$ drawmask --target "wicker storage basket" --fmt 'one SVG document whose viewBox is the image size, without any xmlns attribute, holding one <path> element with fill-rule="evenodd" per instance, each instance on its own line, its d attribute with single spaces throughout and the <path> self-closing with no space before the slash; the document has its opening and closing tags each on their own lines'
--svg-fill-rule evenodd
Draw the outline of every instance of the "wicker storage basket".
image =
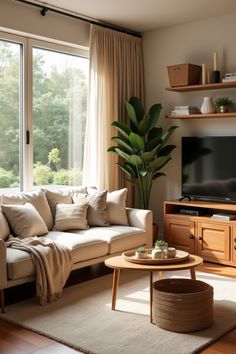
<svg viewBox="0 0 236 354">
<path fill-rule="evenodd" d="M 168 66 L 168 72 L 170 85 L 173 87 L 175 86 L 179 86 L 190 85 L 199 84 L 202 69 L 201 66 L 196 65 L 192 64 L 180 64 L 176 65 Z"/>
<path fill-rule="evenodd" d="M 185 333 L 204 329 L 213 324 L 213 288 L 209 285 L 201 281 L 188 279 L 163 279 L 153 283 L 153 322 L 161 328 L 175 332 L 185 332 Z"/>
</svg>

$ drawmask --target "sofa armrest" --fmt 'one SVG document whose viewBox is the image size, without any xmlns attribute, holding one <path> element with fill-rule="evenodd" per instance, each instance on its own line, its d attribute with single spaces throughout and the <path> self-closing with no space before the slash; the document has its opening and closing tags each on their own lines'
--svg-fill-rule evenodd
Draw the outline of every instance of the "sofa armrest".
<svg viewBox="0 0 236 354">
<path fill-rule="evenodd" d="M 6 288 L 7 284 L 7 272 L 6 255 L 6 245 L 4 240 L 0 239 L 0 289 L 2 289 Z"/>
<path fill-rule="evenodd" d="M 128 217 L 129 225 L 135 227 L 145 230 L 147 239 L 146 240 L 146 244 L 149 249 L 153 246 L 153 213 L 151 210 L 147 210 L 130 208 L 126 208 Z"/>
</svg>

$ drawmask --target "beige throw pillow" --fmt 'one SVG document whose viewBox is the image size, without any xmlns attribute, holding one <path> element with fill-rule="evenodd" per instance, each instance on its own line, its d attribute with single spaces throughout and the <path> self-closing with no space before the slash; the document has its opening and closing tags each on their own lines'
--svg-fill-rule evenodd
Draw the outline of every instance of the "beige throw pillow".
<svg viewBox="0 0 236 354">
<path fill-rule="evenodd" d="M 98 192 L 94 194 L 84 194 L 72 193 L 72 198 L 74 202 L 74 203 L 87 202 L 89 205 L 87 215 L 88 222 L 89 226 L 107 226 L 109 225 L 108 221 L 107 210 L 106 197 L 107 199 L 107 191 L 102 191 L 104 192 Z"/>
<path fill-rule="evenodd" d="M 2 211 L 0 209 L 0 239 L 7 240 L 8 237 L 10 233 L 10 230 L 7 220 L 4 215 Z"/>
<path fill-rule="evenodd" d="M 77 204 L 57 204 L 56 207 L 55 224 L 54 229 L 57 230 L 61 231 L 82 229 L 86 229 L 88 228 L 87 219 L 87 215 L 88 203 L 79 203 Z"/>
<path fill-rule="evenodd" d="M 127 188 L 124 188 L 107 194 L 107 205 L 108 221 L 110 224 L 119 225 L 128 225 L 128 219 L 126 209 Z"/>
<path fill-rule="evenodd" d="M 53 217 L 54 218 L 55 218 L 56 210 L 56 205 L 59 204 L 72 204 L 72 199 L 71 195 L 69 191 L 56 191 L 46 190 L 46 194 L 45 192 Z"/>
<path fill-rule="evenodd" d="M 22 205 L 28 202 L 32 204 L 38 212 L 43 219 L 46 224 L 48 229 L 51 230 L 53 227 L 53 219 L 51 211 L 44 191 L 38 190 L 36 191 L 29 192 L 27 193 L 23 193 L 8 195 L 4 195 L 3 198 L 3 204 L 10 205 Z"/>
<path fill-rule="evenodd" d="M 10 226 L 14 235 L 24 238 L 34 236 L 38 236 L 43 235 L 48 233 L 47 227 L 45 223 L 40 215 L 31 203 L 27 203 L 23 205 L 2 205 L 2 210 L 7 219 Z"/>
</svg>

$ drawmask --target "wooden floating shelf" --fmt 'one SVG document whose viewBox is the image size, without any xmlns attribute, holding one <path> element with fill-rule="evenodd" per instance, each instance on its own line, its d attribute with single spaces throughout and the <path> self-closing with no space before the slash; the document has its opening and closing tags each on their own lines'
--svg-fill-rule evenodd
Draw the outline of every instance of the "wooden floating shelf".
<svg viewBox="0 0 236 354">
<path fill-rule="evenodd" d="M 195 119 L 212 118 L 236 118 L 236 112 L 230 112 L 226 113 L 221 113 L 203 114 L 198 114 L 180 115 L 169 115 L 165 116 L 165 118 L 170 119 L 175 119 L 173 120 L 180 119 Z"/>
<path fill-rule="evenodd" d="M 235 88 L 236 86 L 236 81 L 231 81 L 233 82 L 215 83 L 206 84 L 202 85 L 203 84 L 195 85 L 185 86 L 167 87 L 166 90 L 169 91 L 179 92 L 196 91 L 207 90 L 218 89 L 231 88 Z"/>
</svg>

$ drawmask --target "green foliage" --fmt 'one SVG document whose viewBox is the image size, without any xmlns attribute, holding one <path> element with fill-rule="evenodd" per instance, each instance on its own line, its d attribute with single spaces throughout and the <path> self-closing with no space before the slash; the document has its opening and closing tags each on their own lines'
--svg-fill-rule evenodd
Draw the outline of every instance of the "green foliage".
<svg viewBox="0 0 236 354">
<path fill-rule="evenodd" d="M 229 108 L 233 106 L 233 104 L 232 100 L 231 100 L 227 97 L 220 97 L 216 99 L 215 102 L 216 110 L 219 111 L 221 106 L 225 106 Z"/>
<path fill-rule="evenodd" d="M 41 162 L 37 162 L 34 166 L 33 171 L 33 176 L 34 184 L 37 185 L 41 186 L 42 185 L 47 185 L 52 183 L 54 173 L 49 166 L 45 165 L 44 166 Z"/>
<path fill-rule="evenodd" d="M 53 184 L 58 185 L 69 185 L 69 171 L 65 169 L 60 169 L 60 170 L 54 173 L 53 182 Z"/>
<path fill-rule="evenodd" d="M 80 168 L 78 167 L 76 167 L 72 169 L 69 172 L 69 185 L 81 185 L 82 183 L 82 172 Z"/>
<path fill-rule="evenodd" d="M 163 240 L 156 240 L 156 241 L 154 245 L 154 246 L 156 249 L 160 249 L 162 250 L 167 248 L 168 247 L 168 243 Z"/>
<path fill-rule="evenodd" d="M 1 167 L 0 168 L 0 188 L 4 188 L 16 186 L 19 184 L 19 178 L 17 176 L 16 177 L 12 171 L 8 171 Z"/>
<path fill-rule="evenodd" d="M 146 253 L 146 248 L 144 247 L 139 247 L 137 250 L 138 253 Z"/>
<path fill-rule="evenodd" d="M 129 125 L 119 121 L 114 121 L 112 124 L 117 130 L 120 135 L 111 139 L 118 145 L 112 146 L 107 151 L 115 153 L 122 159 L 118 165 L 128 176 L 131 181 L 137 184 L 140 197 L 140 207 L 144 209 L 148 209 L 150 194 L 153 180 L 165 175 L 164 173 L 159 172 L 171 159 L 171 153 L 175 147 L 174 145 L 166 145 L 169 138 L 177 127 L 175 126 L 170 127 L 165 133 L 161 127 L 156 127 L 162 107 L 160 103 L 152 105 L 147 114 L 140 100 L 136 97 L 131 97 L 129 101 L 125 103 L 129 119 Z"/>
</svg>

